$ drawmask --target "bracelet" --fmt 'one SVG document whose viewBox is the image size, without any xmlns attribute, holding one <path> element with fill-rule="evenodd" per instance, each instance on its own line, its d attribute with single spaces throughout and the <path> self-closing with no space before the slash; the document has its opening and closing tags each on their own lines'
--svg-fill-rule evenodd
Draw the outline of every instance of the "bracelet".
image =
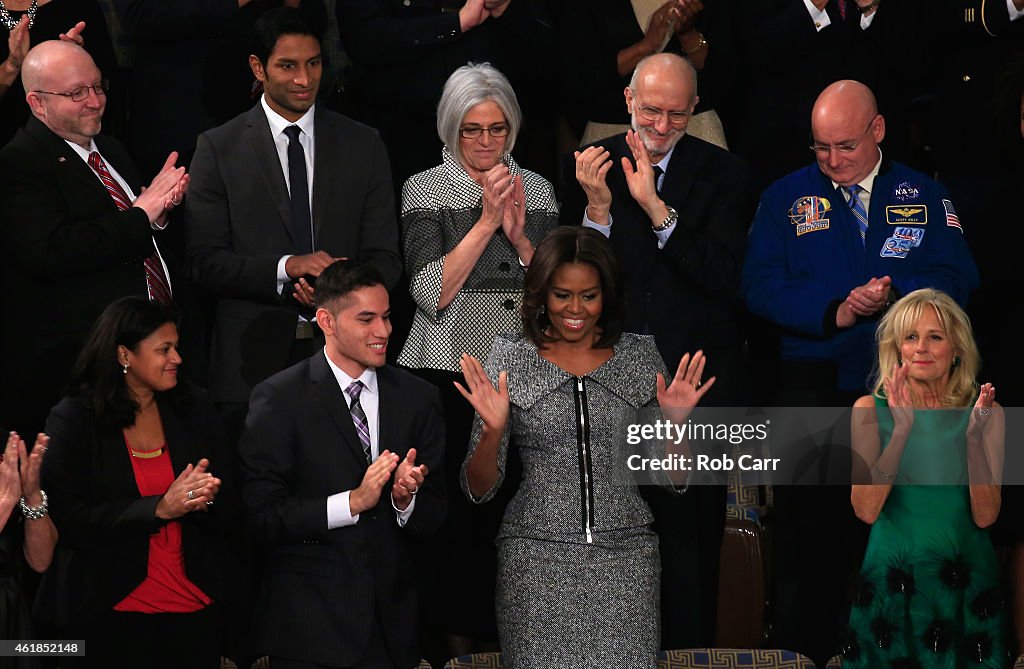
<svg viewBox="0 0 1024 669">
<path fill-rule="evenodd" d="M 862 7 L 858 5 L 859 10 L 863 15 L 877 8 L 880 4 L 880 0 L 873 0 L 869 4 Z"/>
<path fill-rule="evenodd" d="M 684 50 L 685 55 L 690 55 L 695 53 L 704 47 L 708 45 L 708 43 L 702 33 L 698 32 L 697 33 L 699 40 L 697 44 L 693 49 Z M 875 4 L 877 5 L 878 0 L 874 0 Z"/>
<path fill-rule="evenodd" d="M 44 490 L 40 489 L 40 494 L 42 498 L 41 504 L 36 507 L 32 507 L 28 506 L 24 496 L 20 496 L 19 507 L 24 517 L 28 520 L 38 520 L 43 518 L 48 515 L 48 497 Z"/>
<path fill-rule="evenodd" d="M 872 471 L 878 475 L 887 483 L 892 483 L 896 477 L 895 473 L 891 474 L 885 472 L 878 468 L 877 464 L 872 467 Z"/>
</svg>

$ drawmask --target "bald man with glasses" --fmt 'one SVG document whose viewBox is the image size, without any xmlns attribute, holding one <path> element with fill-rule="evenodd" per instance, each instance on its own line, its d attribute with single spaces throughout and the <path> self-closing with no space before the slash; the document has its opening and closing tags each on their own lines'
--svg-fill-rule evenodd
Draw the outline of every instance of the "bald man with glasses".
<svg viewBox="0 0 1024 669">
<path fill-rule="evenodd" d="M 747 230 L 751 213 L 748 170 L 741 158 L 685 132 L 698 100 L 696 73 L 687 61 L 675 54 L 658 54 L 639 61 L 623 97 L 633 129 L 581 149 L 566 159 L 562 172 L 566 186 L 561 224 L 588 226 L 606 235 L 615 250 L 623 276 L 628 308 L 625 330 L 652 335 L 666 364 L 674 370 L 684 353 L 703 349 L 707 359 L 706 375 L 718 378 L 706 398 L 709 406 L 741 406 L 748 402 L 736 300 Z M 725 489 L 723 485 L 693 486 L 684 496 L 672 496 L 655 489 L 646 497 L 655 515 L 655 528 L 659 535 L 662 565 L 662 648 L 714 646 L 719 556 L 725 518 Z"/>
<path fill-rule="evenodd" d="M 104 308 L 119 297 L 136 295 L 167 304 L 178 303 L 183 282 L 176 280 L 175 263 L 156 242 L 170 210 L 181 203 L 189 182 L 184 168 L 175 167 L 177 154 L 171 153 L 160 172 L 146 185 L 121 143 L 100 133 L 107 100 L 107 84 L 89 53 L 75 43 L 54 40 L 40 43 L 29 51 L 22 65 L 22 81 L 32 117 L 0 153 L 0 246 L 6 250 L 0 304 L 4 314 L 0 355 L 8 377 L 19 380 L 17 391 L 4 391 L 0 421 L 28 435 L 41 431 L 48 410 L 56 403 L 86 333 Z"/>
<path fill-rule="evenodd" d="M 827 86 L 818 97 L 812 111 L 810 149 L 815 162 L 773 183 L 763 194 L 751 229 L 743 275 L 743 289 L 749 311 L 781 329 L 781 372 L 771 379 L 772 404 L 783 407 L 848 407 L 867 391 L 877 322 L 889 304 L 917 288 L 932 287 L 947 292 L 963 306 L 979 283 L 979 275 L 963 237 L 963 225 L 945 188 L 927 176 L 886 158 L 881 148 L 887 125 L 868 86 L 848 79 Z M 774 646 L 800 651 L 822 665 L 838 650 L 839 633 L 848 618 L 847 592 L 850 568 L 858 563 L 866 541 L 865 526 L 854 520 L 850 500 L 850 453 L 846 448 L 788 451 L 786 463 L 807 465 L 798 479 L 796 472 L 783 472 L 774 478 L 775 519 Z M 848 445 L 848 423 L 839 426 L 832 443 Z"/>
</svg>

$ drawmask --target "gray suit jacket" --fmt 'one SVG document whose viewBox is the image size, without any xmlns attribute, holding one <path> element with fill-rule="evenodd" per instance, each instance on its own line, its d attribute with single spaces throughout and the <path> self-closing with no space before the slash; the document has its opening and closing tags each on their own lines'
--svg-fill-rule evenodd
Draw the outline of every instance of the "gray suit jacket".
<svg viewBox="0 0 1024 669">
<path fill-rule="evenodd" d="M 186 272 L 204 294 L 216 299 L 210 370 L 210 397 L 217 402 L 246 402 L 256 383 L 285 367 L 294 335 L 299 306 L 287 286 L 279 295 L 276 280 L 277 265 L 282 255 L 294 253 L 289 228 L 289 198 L 285 179 L 262 105 L 258 104 L 224 125 L 200 134 L 191 167 L 191 181 L 185 209 Z M 395 283 L 401 271 L 393 191 L 386 149 L 375 130 L 318 106 L 315 111 L 315 157 L 311 214 L 314 230 L 314 247 L 336 257 L 368 259 L 382 272 L 389 287 Z"/>
</svg>

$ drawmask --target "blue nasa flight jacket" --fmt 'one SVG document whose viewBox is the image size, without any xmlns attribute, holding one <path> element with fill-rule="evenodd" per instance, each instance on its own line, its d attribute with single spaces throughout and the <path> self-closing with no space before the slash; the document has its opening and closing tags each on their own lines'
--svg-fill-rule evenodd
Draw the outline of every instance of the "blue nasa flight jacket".
<svg viewBox="0 0 1024 669">
<path fill-rule="evenodd" d="M 946 291 L 962 306 L 979 283 L 979 275 L 966 244 L 959 219 L 945 189 L 930 178 L 899 163 L 884 160 L 872 187 L 866 239 L 862 246 L 854 216 L 843 195 L 814 164 L 783 177 L 763 192 L 751 230 L 743 273 L 743 289 L 749 311 L 783 327 L 782 354 L 784 360 L 830 362 L 837 364 L 839 390 L 866 389 L 873 358 L 876 318 L 861 318 L 853 327 L 839 330 L 834 325 L 835 310 L 853 288 L 888 275 L 898 296 L 926 286 Z"/>
</svg>

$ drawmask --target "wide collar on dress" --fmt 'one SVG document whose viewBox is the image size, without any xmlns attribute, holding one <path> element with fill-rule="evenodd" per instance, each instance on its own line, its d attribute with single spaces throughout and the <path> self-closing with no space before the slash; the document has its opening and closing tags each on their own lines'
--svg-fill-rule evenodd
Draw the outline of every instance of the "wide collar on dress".
<svg viewBox="0 0 1024 669">
<path fill-rule="evenodd" d="M 510 399 L 515 405 L 528 410 L 540 399 L 565 383 L 573 381 L 576 377 L 541 357 L 535 343 L 524 337 L 513 339 L 508 334 L 496 337 L 486 370 L 493 379 L 502 370 L 507 370 Z M 625 333 L 613 347 L 614 353 L 610 359 L 585 377 L 588 381 L 597 383 L 635 408 L 644 407 L 656 397 L 655 375 L 662 366 L 652 337 Z"/>
</svg>

